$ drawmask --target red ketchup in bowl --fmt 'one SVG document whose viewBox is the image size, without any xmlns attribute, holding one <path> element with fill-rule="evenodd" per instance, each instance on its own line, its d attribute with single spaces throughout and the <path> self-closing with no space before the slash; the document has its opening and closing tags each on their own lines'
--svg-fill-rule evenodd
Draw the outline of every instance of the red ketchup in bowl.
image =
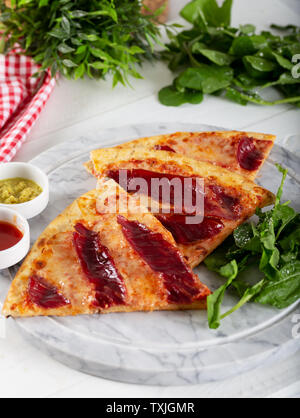
<svg viewBox="0 0 300 418">
<path fill-rule="evenodd" d="M 21 231 L 15 226 L 14 225 L 7 222 L 0 221 L 0 251 L 3 251 L 8 249 L 16 245 L 23 237 L 23 235 Z"/>
</svg>

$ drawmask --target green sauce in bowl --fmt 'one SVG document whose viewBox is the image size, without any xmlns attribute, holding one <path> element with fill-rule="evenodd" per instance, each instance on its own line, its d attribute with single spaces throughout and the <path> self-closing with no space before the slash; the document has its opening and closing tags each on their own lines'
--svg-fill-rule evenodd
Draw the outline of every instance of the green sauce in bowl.
<svg viewBox="0 0 300 418">
<path fill-rule="evenodd" d="M 0 181 L 0 204 L 19 204 L 31 201 L 37 197 L 41 194 L 43 190 L 38 184 L 31 180 L 17 177 L 18 178 L 13 178 L 5 179 Z"/>
</svg>

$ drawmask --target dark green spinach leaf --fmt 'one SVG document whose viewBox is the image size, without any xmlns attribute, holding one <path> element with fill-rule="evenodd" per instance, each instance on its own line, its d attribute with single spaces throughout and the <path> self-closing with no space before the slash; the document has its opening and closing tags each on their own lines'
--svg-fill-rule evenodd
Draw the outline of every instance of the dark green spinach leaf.
<svg viewBox="0 0 300 418">
<path fill-rule="evenodd" d="M 213 93 L 230 85 L 233 78 L 233 70 L 229 67 L 222 67 L 214 65 L 209 66 L 205 64 L 199 64 L 198 68 L 189 68 L 180 75 L 178 79 L 178 85 L 182 87 L 191 89 L 198 90 L 204 93 Z"/>
<path fill-rule="evenodd" d="M 300 79 L 294 76 L 294 66 L 293 57 L 300 52 L 300 28 L 293 25 L 289 25 L 283 28 L 273 25 L 273 29 L 280 30 L 281 35 L 275 35 L 268 31 L 257 33 L 254 24 L 242 25 L 238 28 L 230 26 L 231 9 L 233 2 L 225 0 L 220 7 L 216 0 L 193 0 L 185 6 L 181 12 L 182 17 L 192 24 L 192 28 L 188 30 L 183 30 L 177 34 L 168 30 L 170 42 L 161 56 L 169 62 L 169 68 L 173 71 L 180 71 L 179 80 L 173 87 L 181 91 L 182 87 L 193 89 L 195 96 L 197 91 L 209 94 L 224 96 L 237 103 L 243 105 L 250 103 L 258 105 L 272 106 L 279 104 L 291 104 L 300 108 Z M 278 100 L 270 101 L 265 99 L 262 90 L 271 88 L 277 90 L 280 96 Z M 215 67 L 226 68 L 227 77 L 217 71 Z"/>
<path fill-rule="evenodd" d="M 182 89 L 184 90 L 178 91 L 174 86 L 166 87 L 159 92 L 159 98 L 162 103 L 167 106 L 179 106 L 185 103 L 198 104 L 202 102 L 203 96 L 202 92 L 197 91 L 195 92 L 191 90 L 187 89 Z"/>
<path fill-rule="evenodd" d="M 210 327 L 215 329 L 219 326 L 222 319 L 234 312 L 246 303 L 252 301 L 258 303 L 271 305 L 281 309 L 290 305 L 300 299 L 300 214 L 287 204 L 280 203 L 287 171 L 278 165 L 278 169 L 282 174 L 282 181 L 277 193 L 276 200 L 273 208 L 265 212 L 258 209 L 257 213 L 259 220 L 257 224 L 249 223 L 244 223 L 234 231 L 233 235 L 226 240 L 216 251 L 206 258 L 205 265 L 211 270 L 217 272 L 221 276 L 227 278 L 227 282 L 218 289 L 213 295 L 208 298 L 208 318 Z M 221 307 L 226 291 L 231 286 L 236 290 L 240 298 L 237 304 L 226 313 L 221 314 Z M 248 283 L 245 279 L 245 275 L 240 275 L 254 266 L 258 267 L 263 277 L 258 279 L 256 283 Z"/>
</svg>

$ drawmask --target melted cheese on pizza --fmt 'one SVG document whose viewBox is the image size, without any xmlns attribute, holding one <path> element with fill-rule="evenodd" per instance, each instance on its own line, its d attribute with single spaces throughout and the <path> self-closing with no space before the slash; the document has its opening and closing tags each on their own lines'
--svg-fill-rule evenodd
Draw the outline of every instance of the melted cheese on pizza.
<svg viewBox="0 0 300 418">
<path fill-rule="evenodd" d="M 119 149 L 152 150 L 163 151 L 180 154 L 190 158 L 211 163 L 243 175 L 252 180 L 257 176 L 258 172 L 269 154 L 274 144 L 275 136 L 248 132 L 227 131 L 223 132 L 181 132 L 165 135 L 143 138 L 122 144 L 116 147 Z"/>
<path fill-rule="evenodd" d="M 165 196 L 162 191 L 159 195 L 159 206 L 164 208 L 165 200 L 171 200 L 171 211 L 170 215 L 164 215 L 162 210 L 156 215 L 159 220 L 173 235 L 178 245 L 190 266 L 195 267 L 228 236 L 232 233 L 235 228 L 254 214 L 257 207 L 263 207 L 272 203 L 274 198 L 273 194 L 249 181 L 245 177 L 208 163 L 200 162 L 177 155 L 160 151 L 151 151 L 115 148 L 93 151 L 91 157 L 94 168 L 94 172 L 101 176 L 112 178 L 128 191 L 130 182 L 135 179 L 144 179 L 148 187 L 149 197 L 153 199 L 151 192 L 151 183 L 153 179 L 166 179 L 170 182 L 174 178 L 181 180 L 183 185 L 185 179 L 203 179 L 205 188 L 204 205 L 204 221 L 199 224 L 187 226 L 185 221 L 186 213 L 182 212 L 175 217 L 175 208 L 172 209 L 172 195 Z M 126 171 L 126 183 L 121 185 L 121 175 Z"/>
<path fill-rule="evenodd" d="M 203 309 L 206 305 L 206 299 L 210 292 L 200 281 L 187 264 L 176 246 L 171 234 L 163 228 L 159 221 L 145 209 L 140 214 L 130 210 L 139 204 L 128 205 L 129 210 L 124 213 L 110 213 L 103 210 L 106 198 L 116 191 L 130 201 L 134 200 L 116 185 L 112 180 L 98 185 L 99 190 L 90 192 L 77 200 L 47 228 L 37 241 L 14 280 L 3 308 L 3 312 L 6 316 L 67 315 L 154 310 L 163 309 Z M 158 262 L 160 255 L 164 255 L 163 262 Z"/>
</svg>

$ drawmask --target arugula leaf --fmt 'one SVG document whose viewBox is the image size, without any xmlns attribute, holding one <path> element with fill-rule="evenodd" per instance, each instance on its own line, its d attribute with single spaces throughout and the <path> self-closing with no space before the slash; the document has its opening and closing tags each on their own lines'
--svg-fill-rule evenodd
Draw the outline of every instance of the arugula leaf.
<svg viewBox="0 0 300 418">
<path fill-rule="evenodd" d="M 236 311 L 247 302 L 252 301 L 263 304 L 268 304 L 280 309 L 286 307 L 300 299 L 300 214 L 287 204 L 281 204 L 281 200 L 284 184 L 288 171 L 277 164 L 278 169 L 282 175 L 282 180 L 278 190 L 274 207 L 268 211 L 256 210 L 259 220 L 257 224 L 245 223 L 238 227 L 230 237 L 214 252 L 206 258 L 205 263 L 208 269 L 214 271 L 229 280 L 208 299 L 208 317 L 210 328 L 217 329 L 222 319 Z M 221 316 L 221 306 L 226 291 L 230 286 L 236 289 L 240 299 L 236 305 Z M 247 283 L 241 273 L 254 265 L 256 265 L 264 276 L 261 280 L 253 284 Z"/>
<path fill-rule="evenodd" d="M 276 227 L 277 230 L 276 239 L 278 239 L 285 227 L 290 224 L 292 220 L 296 218 L 297 214 L 294 210 L 294 209 L 288 206 L 284 205 L 278 205 L 274 207 L 273 214 L 274 223 Z"/>
<path fill-rule="evenodd" d="M 227 282 L 211 295 L 207 298 L 208 319 L 209 325 L 211 329 L 217 329 L 220 325 L 221 316 L 220 312 L 222 303 L 227 289 L 232 283 L 236 279 L 238 272 L 238 268 L 236 260 L 234 260 L 229 263 L 221 267 L 219 270 L 220 275 L 226 278 L 228 278 Z"/>
<path fill-rule="evenodd" d="M 248 223 L 245 223 L 235 230 L 233 234 L 236 246 L 244 250 L 251 251 L 254 253 L 259 253 L 261 250 L 261 245 L 259 237 L 254 229 L 253 225 L 252 225 Z"/>
<path fill-rule="evenodd" d="M 284 265 L 280 270 L 278 276 L 270 280 L 265 282 L 263 287 L 260 293 L 256 296 L 255 301 L 262 304 L 266 304 L 274 306 L 280 309 L 286 308 L 287 307 L 298 300 L 299 300 L 300 296 L 300 260 L 295 260 L 291 262 Z"/>
<path fill-rule="evenodd" d="M 288 252 L 292 252 L 296 249 L 297 251 L 300 244 L 300 226 L 295 226 L 296 228 L 291 233 L 287 235 L 279 242 L 282 249 Z"/>
<path fill-rule="evenodd" d="M 283 192 L 284 183 L 286 179 L 288 172 L 288 170 L 283 168 L 283 167 L 278 164 L 276 164 L 276 166 L 279 172 L 282 173 L 282 180 L 279 188 L 276 195 L 275 206 L 276 207 L 279 205 Z"/>
<path fill-rule="evenodd" d="M 259 293 L 260 293 L 264 285 L 265 281 L 261 280 L 256 284 L 250 287 L 246 288 L 241 298 L 237 304 L 227 312 L 220 316 L 220 320 L 224 319 L 225 318 L 235 312 L 239 309 L 244 305 L 249 302 Z M 221 323 L 217 324 L 220 325 L 220 324 Z"/>
<path fill-rule="evenodd" d="M 225 265 L 230 261 L 231 261 L 231 258 L 228 258 L 228 252 L 232 247 L 234 243 L 233 237 L 231 237 L 226 239 L 223 244 L 224 245 L 219 246 L 211 255 L 206 258 L 205 263 L 209 270 L 219 273 L 221 267 Z M 234 258 L 233 256 L 232 259 Z"/>
</svg>

